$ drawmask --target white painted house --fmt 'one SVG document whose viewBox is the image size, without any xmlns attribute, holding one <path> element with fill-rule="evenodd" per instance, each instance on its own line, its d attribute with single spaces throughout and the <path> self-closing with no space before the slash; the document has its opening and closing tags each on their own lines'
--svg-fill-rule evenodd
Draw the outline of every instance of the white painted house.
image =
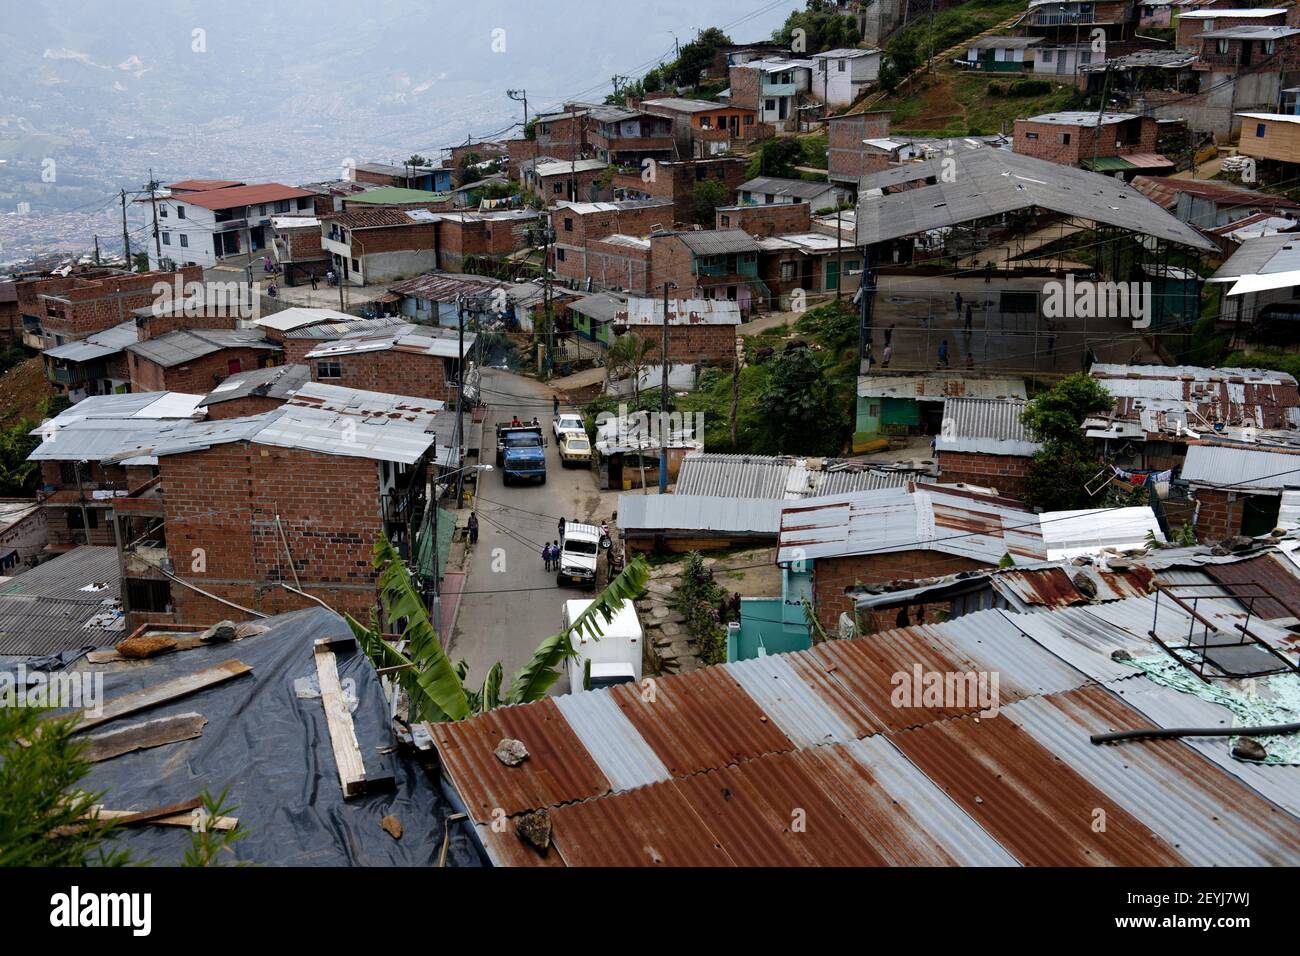
<svg viewBox="0 0 1300 956">
<path fill-rule="evenodd" d="M 875 49 L 836 49 L 817 54 L 812 57 L 816 64 L 812 77 L 812 93 L 830 105 L 847 105 L 853 103 L 867 86 L 876 81 L 879 75 L 882 51 Z"/>
<path fill-rule="evenodd" d="M 189 180 L 172 184 L 154 200 L 140 199 L 151 222 L 154 211 L 148 207 L 155 201 L 159 235 L 157 243 L 150 234 L 147 244 L 150 269 L 173 268 L 160 262 L 159 257 L 177 266 L 193 263 L 207 268 L 215 266 L 221 257 L 247 254 L 251 250 L 254 256 L 270 253 L 272 239 L 271 218 L 287 214 L 311 215 L 313 208 L 313 192 L 277 183 L 247 184 L 235 181 L 213 180 Z"/>
</svg>

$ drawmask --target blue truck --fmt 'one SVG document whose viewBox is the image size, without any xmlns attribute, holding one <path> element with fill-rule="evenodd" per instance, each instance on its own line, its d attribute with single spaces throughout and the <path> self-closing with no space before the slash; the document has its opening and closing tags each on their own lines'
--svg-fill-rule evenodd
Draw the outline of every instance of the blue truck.
<svg viewBox="0 0 1300 956">
<path fill-rule="evenodd" d="M 541 425 L 523 425 L 497 424 L 497 466 L 502 469 L 504 483 L 508 485 L 517 480 L 539 479 L 540 484 L 546 483 L 546 469 L 545 440 Z"/>
</svg>

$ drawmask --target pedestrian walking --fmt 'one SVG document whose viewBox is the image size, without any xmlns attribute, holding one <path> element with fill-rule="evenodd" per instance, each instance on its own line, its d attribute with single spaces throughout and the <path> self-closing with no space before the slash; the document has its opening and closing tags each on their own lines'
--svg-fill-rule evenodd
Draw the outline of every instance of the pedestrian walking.
<svg viewBox="0 0 1300 956">
<path fill-rule="evenodd" d="M 553 557 L 552 547 L 551 547 L 550 543 L 544 543 L 542 550 L 542 558 L 543 556 L 545 570 L 549 571 L 552 569 Z"/>
<path fill-rule="evenodd" d="M 892 324 L 887 327 L 884 333 L 884 345 L 887 347 L 891 345 L 895 326 Z"/>
<path fill-rule="evenodd" d="M 938 357 L 940 366 L 945 368 L 949 367 L 949 353 L 948 344 L 946 339 L 940 342 L 938 349 Z"/>
<path fill-rule="evenodd" d="M 479 527 L 479 523 L 475 512 L 471 512 L 468 519 L 467 525 L 470 545 L 474 545 L 478 542 Z"/>
<path fill-rule="evenodd" d="M 883 354 L 882 368 L 888 368 L 892 360 L 892 343 L 887 342 L 884 349 Z"/>
<path fill-rule="evenodd" d="M 553 417 L 558 417 L 560 409 L 560 402 L 557 396 L 553 396 Z"/>
<path fill-rule="evenodd" d="M 985 266 L 985 274 L 984 278 L 985 284 L 990 284 L 993 272 L 993 264 L 992 260 L 987 260 Z"/>
<path fill-rule="evenodd" d="M 963 298 L 959 290 L 955 295 L 956 311 L 959 318 L 962 313 Z"/>
<path fill-rule="evenodd" d="M 562 515 L 558 521 L 558 527 L 559 535 L 562 541 L 564 536 L 566 520 Z"/>
<path fill-rule="evenodd" d="M 973 319 L 972 304 L 967 303 L 965 311 L 963 330 L 968 335 L 972 333 Z"/>
<path fill-rule="evenodd" d="M 966 358 L 965 367 L 969 370 L 974 369 L 975 365 L 972 353 L 968 352 Z"/>
<path fill-rule="evenodd" d="M 318 279 L 314 269 L 309 272 L 310 285 L 313 291 L 318 290 Z"/>
</svg>

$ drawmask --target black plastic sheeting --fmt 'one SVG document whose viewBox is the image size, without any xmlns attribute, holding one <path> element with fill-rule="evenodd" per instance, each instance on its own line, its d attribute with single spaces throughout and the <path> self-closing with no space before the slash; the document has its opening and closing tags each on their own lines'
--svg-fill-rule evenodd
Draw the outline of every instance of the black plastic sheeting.
<svg viewBox="0 0 1300 956">
<path fill-rule="evenodd" d="M 319 638 L 351 638 L 346 621 L 324 608 L 313 608 L 259 621 L 272 629 L 256 637 L 159 656 L 141 664 L 81 665 L 76 669 L 103 672 L 105 701 L 235 658 L 251 666 L 252 672 L 174 701 L 105 723 L 86 733 L 97 733 L 164 716 L 198 711 L 208 722 L 199 738 L 127 754 L 95 764 L 82 789 L 105 792 L 102 803 L 111 809 L 138 811 L 194 799 L 205 789 L 215 797 L 228 787 L 227 805 L 248 835 L 234 844 L 228 862 L 246 861 L 261 865 L 312 866 L 436 866 L 443 839 L 445 818 L 452 810 L 417 761 L 398 754 L 379 677 L 360 648 L 335 651 L 341 683 L 353 681 L 357 705 L 352 715 L 368 776 L 392 775 L 396 789 L 344 801 L 320 697 L 298 698 L 295 688 L 297 678 L 316 678 L 314 643 Z M 146 825 L 124 829 L 116 844 L 130 850 L 133 860 L 162 865 L 179 865 L 193 837 L 187 828 Z M 451 827 L 447 866 L 479 866 L 479 856 L 461 827 Z M 396 840 L 381 828 L 381 819 L 390 813 L 402 823 L 403 835 Z"/>
</svg>

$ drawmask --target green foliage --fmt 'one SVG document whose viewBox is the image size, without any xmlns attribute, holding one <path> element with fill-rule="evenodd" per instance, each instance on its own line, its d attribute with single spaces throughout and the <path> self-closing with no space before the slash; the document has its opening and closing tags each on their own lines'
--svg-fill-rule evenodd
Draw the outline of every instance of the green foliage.
<svg viewBox="0 0 1300 956">
<path fill-rule="evenodd" d="M 1086 417 L 1111 410 L 1113 399 L 1103 385 L 1082 371 L 1060 380 L 1050 389 L 1042 393 L 1026 404 L 1022 419 L 1024 425 L 1037 441 L 1081 445 L 1085 443 L 1081 428 Z"/>
<path fill-rule="evenodd" d="M 479 690 L 469 690 L 463 685 L 468 675 L 466 662 L 451 663 L 433 627 L 423 602 L 397 552 L 385 536 L 376 541 L 374 564 L 379 573 L 380 596 L 389 627 L 399 626 L 410 656 L 404 655 L 385 640 L 373 609 L 368 627 L 346 614 L 346 620 L 361 646 L 378 669 L 399 668 L 391 672 L 410 701 L 412 719 L 438 722 L 458 720 L 507 704 L 527 703 L 540 699 L 559 678 L 562 661 L 574 654 L 569 635 L 578 631 L 598 640 L 621 606 L 641 593 L 649 579 L 649 568 L 641 557 L 629 562 L 622 571 L 565 630 L 539 644 L 531 660 L 517 672 L 506 694 L 501 694 L 502 668 L 499 662 L 490 668 Z"/>
<path fill-rule="evenodd" d="M 683 615 L 686 625 L 697 641 L 698 655 L 704 664 L 722 663 L 726 661 L 726 633 L 718 613 L 719 604 L 727 594 L 715 581 L 711 570 L 706 567 L 700 552 L 690 552 L 687 557 L 676 594 L 676 606 Z"/>
<path fill-rule="evenodd" d="M 799 140 L 792 138 L 772 138 L 763 142 L 753 154 L 748 170 L 749 177 L 765 176 L 783 178 L 799 178 L 795 168 L 801 161 L 803 154 L 803 148 Z"/>
<path fill-rule="evenodd" d="M 699 34 L 696 39 L 680 47 L 678 59 L 668 69 L 673 81 L 680 86 L 698 87 L 700 75 L 712 62 L 718 47 L 732 44 L 730 38 L 721 30 L 715 27 L 710 27 Z"/>
<path fill-rule="evenodd" d="M 888 92 L 894 91 L 897 87 L 900 77 L 900 70 L 891 54 L 884 54 L 882 58 L 877 80 L 882 89 Z"/>
<path fill-rule="evenodd" d="M 1252 351 L 1237 350 L 1227 355 L 1222 364 L 1227 367 L 1259 368 L 1287 373 L 1300 378 L 1300 354 L 1270 350 Z"/>
<path fill-rule="evenodd" d="M 654 341 L 636 332 L 628 332 L 615 338 L 608 346 L 606 354 L 606 366 L 618 377 L 631 376 L 633 389 L 632 404 L 637 406 L 640 396 L 640 377 L 650 363 L 650 355 L 658 347 Z"/>
<path fill-rule="evenodd" d="M 691 193 L 691 221 L 712 229 L 716 221 L 716 208 L 731 203 L 731 193 L 721 180 L 711 178 L 697 181 L 693 186 Z"/>
<path fill-rule="evenodd" d="M 833 455 L 839 453 L 848 430 L 847 405 L 838 399 L 822 368 L 807 348 L 796 348 L 783 352 L 771 362 L 768 382 L 759 398 L 759 411 L 763 417 L 769 445 L 778 454 Z"/>
<path fill-rule="evenodd" d="M 19 343 L 16 342 L 0 350 L 0 373 L 7 371 L 16 365 L 35 355 L 34 351 Z"/>
<path fill-rule="evenodd" d="M 26 459 L 40 443 L 40 436 L 27 434 L 36 426 L 28 420 L 22 420 L 0 430 L 0 497 L 24 497 L 34 495 L 39 482 L 39 463 Z"/>
<path fill-rule="evenodd" d="M 1052 83 L 1044 80 L 1037 80 L 1023 79 L 1008 83 L 990 82 L 987 87 L 988 95 L 993 96 L 1026 97 L 1042 95 L 1051 93 L 1054 88 Z"/>
<path fill-rule="evenodd" d="M 773 41 L 789 45 L 793 43 L 797 35 L 796 30 L 803 30 L 804 49 L 793 52 L 811 54 L 827 50 L 856 46 L 862 38 L 855 17 L 839 12 L 835 4 L 826 0 L 808 0 L 805 10 L 791 12 L 782 27 L 773 33 Z"/>
<path fill-rule="evenodd" d="M 215 798 L 206 789 L 201 793 L 202 807 L 195 813 L 201 823 L 192 832 L 191 845 L 184 855 L 182 865 L 186 867 L 223 867 L 223 854 L 234 855 L 233 845 L 247 836 L 249 831 L 237 824 L 231 830 L 222 830 L 212 825 L 222 817 L 233 815 L 239 807 L 226 804 L 229 787 Z M 247 866 L 247 862 L 236 862 L 235 866 Z"/>
<path fill-rule="evenodd" d="M 406 159 L 404 165 L 409 166 L 414 166 L 419 167 L 432 165 L 431 161 L 427 158 L 420 154 L 416 153 Z"/>
<path fill-rule="evenodd" d="M 856 309 L 848 299 L 830 302 L 805 312 L 795 324 L 795 330 L 803 334 L 814 334 L 821 344 L 834 351 L 840 351 L 857 342 L 859 335 L 859 317 Z"/>
<path fill-rule="evenodd" d="M 1082 423 L 1089 416 L 1109 411 L 1114 400 L 1101 384 L 1081 371 L 1063 379 L 1027 403 L 1022 419 L 1027 431 L 1044 446 L 1032 459 L 1026 474 L 1026 500 L 1030 505 L 1046 510 L 1069 510 L 1089 507 L 1093 504 L 1085 488 L 1104 466 L 1083 432 Z"/>
<path fill-rule="evenodd" d="M 84 743 L 73 735 L 78 717 L 44 717 L 48 712 L 38 708 L 12 705 L 7 701 L 0 705 L 0 832 L 0 867 L 123 865 L 130 861 L 127 853 L 108 846 L 116 835 L 112 824 L 87 817 L 93 806 L 101 802 L 103 794 L 82 792 L 79 785 L 91 767 L 82 754 Z"/>
<path fill-rule="evenodd" d="M 828 169 L 828 137 L 825 133 L 799 139 L 801 146 L 800 164 L 804 166 Z"/>
</svg>

